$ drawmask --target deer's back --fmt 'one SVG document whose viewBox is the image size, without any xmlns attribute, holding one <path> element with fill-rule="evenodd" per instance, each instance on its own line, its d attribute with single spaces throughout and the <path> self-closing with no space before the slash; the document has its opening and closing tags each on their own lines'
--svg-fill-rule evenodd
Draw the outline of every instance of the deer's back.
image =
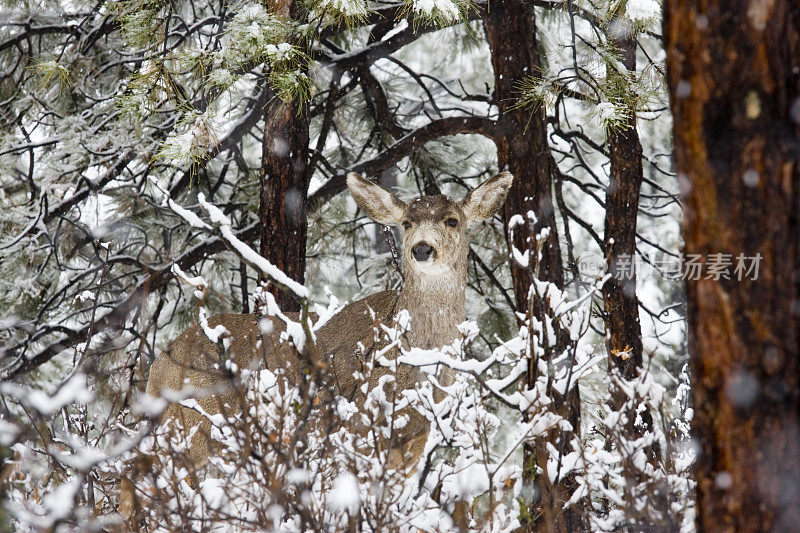
<svg viewBox="0 0 800 533">
<path fill-rule="evenodd" d="M 280 333 L 284 328 L 279 325 L 280 319 L 272 322 L 273 332 L 269 335 L 261 335 L 258 316 L 251 314 L 221 314 L 208 318 L 208 324 L 212 329 L 222 324 L 230 334 L 230 348 L 224 355 L 217 344 L 211 342 L 199 325 L 191 326 L 169 344 L 167 349 L 156 358 L 151 367 L 146 392 L 153 397 L 159 397 L 168 391 L 183 391 L 187 388 L 191 388 L 187 395 L 196 401 L 203 410 L 210 414 L 233 412 L 240 408 L 240 403 L 224 365 L 225 358 L 229 358 L 241 368 L 263 368 L 264 354 L 279 348 L 278 341 Z M 188 452 L 191 462 L 197 467 L 203 466 L 216 450 L 209 433 L 211 428 L 209 421 L 198 411 L 172 403 L 163 411 L 162 422 L 178 423 L 188 433 L 191 428 L 197 428 L 197 433 Z"/>
<path fill-rule="evenodd" d="M 337 394 L 347 397 L 352 396 L 358 384 L 353 373 L 365 371 L 365 363 L 382 343 L 375 343 L 377 323 L 390 324 L 396 307 L 398 293 L 394 291 L 383 291 L 350 304 L 332 317 L 317 333 L 317 343 L 324 360 L 330 365 Z"/>
<path fill-rule="evenodd" d="M 158 356 L 151 367 L 146 391 L 152 396 L 159 396 L 164 390 L 182 390 L 186 384 L 195 388 L 206 388 L 218 386 L 224 375 L 224 357 L 220 355 L 219 347 L 206 336 L 199 325 L 194 325 L 186 330 L 169 344 L 168 348 Z M 241 366 L 249 366 L 257 362 L 257 356 L 260 351 L 257 347 L 260 335 L 257 316 L 250 314 L 221 314 L 210 317 L 208 321 L 210 327 L 224 326 L 230 334 L 230 349 L 226 356 Z"/>
<path fill-rule="evenodd" d="M 241 368 L 282 370 L 290 381 L 296 380 L 300 366 L 295 349 L 288 343 L 280 343 L 280 336 L 286 325 L 279 319 L 266 317 L 261 318 L 254 314 L 221 314 L 208 318 L 210 328 L 222 325 L 230 332 L 230 347 L 227 353 L 221 352 L 219 346 L 209 340 L 199 325 L 190 327 L 169 344 L 168 348 L 158 356 L 151 367 L 146 391 L 150 396 L 158 397 L 168 390 L 179 391 L 189 387 L 203 390 L 192 396 L 205 411 L 212 414 L 240 409 L 240 400 L 232 386 L 224 365 L 224 358 L 229 358 Z M 357 372 L 363 372 L 366 358 L 371 358 L 377 346 L 374 341 L 377 322 L 390 323 L 395 311 L 398 293 L 394 291 L 382 291 L 347 305 L 316 332 L 318 350 L 330 373 L 336 393 L 357 401 L 359 381 L 353 376 Z M 185 428 L 199 427 L 201 438 L 194 441 L 190 451 L 194 464 L 200 466 L 213 452 L 209 435 L 210 426 L 202 413 L 172 403 L 164 412 L 161 420 L 176 420 Z M 402 366 L 398 371 L 399 388 L 406 388 L 417 379 L 417 370 Z M 405 431 L 417 434 L 423 429 L 424 421 L 416 420 L 406 426 Z M 387 369 L 380 368 L 371 373 L 370 388 L 375 386 L 379 377 L 387 373 Z M 293 320 L 298 320 L 298 313 L 286 313 Z"/>
<path fill-rule="evenodd" d="M 260 318 L 254 314 L 220 314 L 208 318 L 210 328 L 222 325 L 230 332 L 230 347 L 227 354 L 221 353 L 218 345 L 210 341 L 199 325 L 192 326 L 170 343 L 167 349 L 158 356 L 151 367 L 147 390 L 149 395 L 158 396 L 165 390 L 182 390 L 187 385 L 196 388 L 211 388 L 219 386 L 226 374 L 222 368 L 224 359 L 229 358 L 242 368 L 267 368 L 274 370 L 297 367 L 290 355 L 295 351 L 289 344 L 280 342 L 280 335 L 286 328 L 281 320 L 268 317 Z M 335 373 L 337 392 L 345 395 L 353 386 L 352 372 L 361 371 L 361 361 L 356 354 L 368 355 L 373 348 L 375 321 L 389 323 L 394 313 L 398 293 L 394 291 L 382 291 L 347 305 L 316 332 L 317 346 L 321 355 Z M 285 313 L 293 320 L 299 320 L 298 313 Z"/>
</svg>

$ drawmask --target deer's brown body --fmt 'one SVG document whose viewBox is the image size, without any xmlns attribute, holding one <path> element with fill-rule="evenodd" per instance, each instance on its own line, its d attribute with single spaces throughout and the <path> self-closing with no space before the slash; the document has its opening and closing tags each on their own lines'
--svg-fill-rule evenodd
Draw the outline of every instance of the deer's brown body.
<svg viewBox="0 0 800 533">
<path fill-rule="evenodd" d="M 147 394 L 157 398 L 169 391 L 179 391 L 190 385 L 199 392 L 194 399 L 209 414 L 232 412 L 241 409 L 239 397 L 232 389 L 228 374 L 220 369 L 221 361 L 217 345 L 211 342 L 199 326 L 193 326 L 182 333 L 153 363 L 147 386 Z M 374 326 L 377 321 L 390 324 L 401 298 L 397 291 L 384 291 L 350 304 L 335 315 L 316 333 L 316 348 L 329 367 L 335 394 L 350 398 L 357 397 L 355 372 L 364 371 L 358 353 L 367 358 L 374 347 Z M 290 381 L 297 381 L 300 364 L 293 346 L 278 341 L 285 324 L 279 319 L 261 318 L 254 314 L 223 314 L 211 317 L 208 322 L 210 327 L 224 326 L 232 336 L 228 357 L 241 368 L 282 370 Z M 183 428 L 199 427 L 188 452 L 192 463 L 198 468 L 204 465 L 215 450 L 209 434 L 210 423 L 204 415 L 194 409 L 172 404 L 165 409 L 162 420 L 177 420 Z M 416 368 L 403 365 L 398 368 L 398 383 L 413 384 L 420 377 Z M 422 420 L 413 420 L 404 428 L 402 440 L 406 441 L 424 431 Z M 270 322 L 268 335 L 261 332 L 265 320 Z M 383 372 L 379 370 L 371 374 L 373 383 Z M 289 319 L 298 320 L 297 314 L 289 313 Z"/>
<path fill-rule="evenodd" d="M 358 394 L 355 372 L 364 370 L 360 356 L 369 356 L 374 344 L 376 320 L 388 325 L 400 310 L 408 310 L 412 326 L 406 340 L 411 347 L 434 348 L 449 344 L 460 336 L 457 327 L 465 318 L 465 296 L 467 257 L 469 245 L 466 229 L 471 222 L 488 219 L 502 204 L 513 180 L 509 173 L 501 173 L 474 190 L 463 201 L 455 201 L 445 196 L 419 197 L 406 204 L 376 185 L 353 174 L 348 177 L 348 186 L 357 203 L 366 214 L 380 223 L 403 225 L 403 271 L 405 280 L 401 291 L 383 291 L 347 305 L 316 332 L 316 347 L 338 395 L 355 398 Z M 159 397 L 168 390 L 201 389 L 214 394 L 198 395 L 196 400 L 205 411 L 211 414 L 242 409 L 239 398 L 230 387 L 230 380 L 220 369 L 221 360 L 218 346 L 210 341 L 198 325 L 185 331 L 153 362 L 147 387 L 148 395 Z M 225 314 L 209 318 L 209 326 L 223 325 L 232 337 L 228 356 L 240 367 L 283 369 L 289 379 L 297 379 L 299 366 L 296 349 L 278 341 L 283 325 L 281 320 L 238 314 Z M 202 466 L 215 451 L 208 433 L 210 425 L 207 419 L 195 410 L 172 404 L 164 412 L 161 420 L 179 420 L 185 428 L 199 427 L 189 451 L 192 464 Z M 407 464 L 415 462 L 423 450 L 429 422 L 416 412 L 409 412 L 409 421 L 394 440 L 396 456 Z M 399 364 L 396 376 L 397 390 L 412 389 L 422 376 L 418 368 Z M 131 495 L 122 494 L 120 512 L 130 515 Z M 369 387 L 374 387 L 387 369 L 376 369 L 371 375 Z M 450 381 L 448 369 L 441 369 L 438 380 L 445 384 Z M 260 320 L 272 320 L 267 329 Z"/>
</svg>

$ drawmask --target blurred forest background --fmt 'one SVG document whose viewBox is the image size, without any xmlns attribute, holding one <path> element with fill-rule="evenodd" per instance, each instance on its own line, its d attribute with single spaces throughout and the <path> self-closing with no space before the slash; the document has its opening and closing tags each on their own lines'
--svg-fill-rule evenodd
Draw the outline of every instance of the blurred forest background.
<svg viewBox="0 0 800 533">
<path fill-rule="evenodd" d="M 462 196 L 499 170 L 511 170 L 516 180 L 502 213 L 481 226 L 468 254 L 467 316 L 476 326 L 470 356 L 481 361 L 540 332 L 545 363 L 512 374 L 525 349 L 509 349 L 494 376 L 511 376 L 502 389 L 472 383 L 491 428 L 469 430 L 486 444 L 471 461 L 498 475 L 472 482 L 453 468 L 454 483 L 397 480 L 399 494 L 427 493 L 385 504 L 386 514 L 368 512 L 376 480 L 354 472 L 361 504 L 325 504 L 326 482 L 293 494 L 291 475 L 262 493 L 259 513 L 242 518 L 210 496 L 199 504 L 177 489 L 147 528 L 207 530 L 217 527 L 329 530 L 413 529 L 665 531 L 695 530 L 695 483 L 710 517 L 705 529 L 761 521 L 787 531 L 800 496 L 798 480 L 769 491 L 752 475 L 736 473 L 749 462 L 716 442 L 717 430 L 689 438 L 693 413 L 689 382 L 693 358 L 715 350 L 735 355 L 713 362 L 719 373 L 705 381 L 701 421 L 712 427 L 717 405 L 735 428 L 740 416 L 755 450 L 764 445 L 757 436 L 773 426 L 787 443 L 797 434 L 798 280 L 798 216 L 797 119 L 798 12 L 791 2 L 760 2 L 769 13 L 762 27 L 743 1 L 707 7 L 653 0 L 411 0 L 379 2 L 357 0 L 37 2 L 5 0 L 0 21 L 0 383 L 1 528 L 78 530 L 124 527 L 116 511 L 119 477 L 147 434 L 141 403 L 150 365 L 171 340 L 197 320 L 198 311 L 254 313 L 260 286 L 271 279 L 232 245 L 197 202 L 199 193 L 223 211 L 235 236 L 311 291 L 310 304 L 325 309 L 402 283 L 393 250 L 400 231 L 370 222 L 345 191 L 346 172 L 355 171 L 407 200 L 420 194 Z M 774 157 L 747 144 L 751 163 L 723 167 L 712 162 L 705 182 L 696 158 L 737 157 L 744 142 L 733 131 L 783 126 Z M 721 313 L 707 298 L 711 286 L 733 291 L 732 315 L 754 319 L 742 310 L 759 308 L 758 340 L 711 327 Z M 731 253 L 730 276 L 688 281 L 689 306 L 697 320 L 687 322 L 685 254 Z M 540 390 L 557 421 L 538 431 L 519 428 L 536 420 L 530 406 L 509 400 L 516 391 Z M 759 285 L 735 280 L 736 253 L 765 254 Z M 749 518 L 721 494 L 733 484 L 743 487 L 736 501 L 770 501 Z M 760 426 L 762 401 L 775 402 L 794 423 Z M 266 285 L 284 310 L 298 310 L 303 303 L 273 284 Z M 755 289 L 774 305 L 780 324 L 745 297 Z M 457 466 L 460 448 L 441 444 L 436 462 Z M 770 235 L 785 253 L 785 264 L 763 245 Z M 770 398 L 768 376 L 783 380 L 784 393 Z M 716 128 L 692 129 L 696 117 L 719 119 Z M 739 226 L 750 239 L 719 247 Z M 687 124 L 673 145 L 673 111 Z M 752 324 L 722 316 L 734 331 L 753 330 Z M 691 473 L 697 455 L 729 458 L 701 462 L 699 478 Z M 467 522 L 457 516 L 461 499 L 470 504 Z M 709 38 L 680 48 L 693 32 Z M 722 52 L 739 45 L 745 50 L 734 59 Z M 204 281 L 199 290 L 185 282 L 196 275 Z M 551 289 L 528 292 L 539 280 Z M 775 454 L 791 458 L 789 444 Z M 735 102 L 709 110 L 715 100 Z"/>
</svg>

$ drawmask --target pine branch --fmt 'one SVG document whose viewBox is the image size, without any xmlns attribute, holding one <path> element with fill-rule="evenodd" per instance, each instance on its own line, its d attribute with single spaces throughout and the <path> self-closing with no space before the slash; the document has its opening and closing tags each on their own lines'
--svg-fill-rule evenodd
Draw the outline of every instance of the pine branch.
<svg viewBox="0 0 800 533">
<path fill-rule="evenodd" d="M 203 241 L 186 252 L 176 259 L 161 267 L 153 268 L 149 274 L 142 277 L 128 297 L 119 302 L 105 315 L 79 329 L 66 328 L 55 325 L 47 325 L 41 330 L 31 335 L 27 340 L 7 349 L 1 354 L 4 359 L 16 359 L 10 363 L 5 364 L 3 379 L 13 379 L 30 372 L 64 351 L 74 347 L 93 335 L 105 331 L 121 331 L 128 317 L 145 303 L 148 296 L 170 282 L 173 277 L 172 265 L 175 264 L 185 271 L 204 259 L 226 249 L 226 242 L 217 236 Z M 60 332 L 64 334 L 61 339 L 50 344 L 37 353 L 29 357 L 25 355 L 26 348 L 38 339 L 55 332 Z M 260 234 L 260 226 L 257 221 L 235 233 L 238 238 L 247 243 L 253 242 Z"/>
<path fill-rule="evenodd" d="M 492 119 L 483 117 L 448 117 L 435 120 L 409 133 L 372 159 L 357 164 L 348 169 L 342 169 L 314 193 L 309 197 L 309 210 L 314 211 L 323 205 L 334 196 L 345 189 L 346 174 L 350 171 L 369 176 L 377 174 L 385 170 L 409 155 L 424 144 L 442 137 L 459 134 L 479 134 L 491 139 L 497 139 L 500 135 L 496 121 Z"/>
</svg>

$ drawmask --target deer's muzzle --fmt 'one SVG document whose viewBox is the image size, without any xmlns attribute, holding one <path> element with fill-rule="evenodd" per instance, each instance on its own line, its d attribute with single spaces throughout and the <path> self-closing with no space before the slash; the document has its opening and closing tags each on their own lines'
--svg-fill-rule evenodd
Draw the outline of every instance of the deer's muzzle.
<svg viewBox="0 0 800 533">
<path fill-rule="evenodd" d="M 431 246 L 427 243 L 423 241 L 415 245 L 412 249 L 412 254 L 415 260 L 419 262 L 424 262 L 430 259 L 436 259 L 436 250 Z"/>
</svg>

